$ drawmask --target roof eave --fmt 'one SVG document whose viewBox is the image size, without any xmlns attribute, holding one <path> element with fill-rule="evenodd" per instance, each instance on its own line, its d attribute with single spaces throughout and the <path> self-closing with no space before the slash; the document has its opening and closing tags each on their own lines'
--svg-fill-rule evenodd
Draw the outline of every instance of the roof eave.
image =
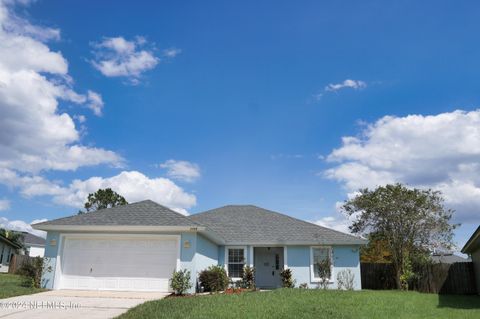
<svg viewBox="0 0 480 319">
<path fill-rule="evenodd" d="M 63 225 L 41 224 L 35 224 L 31 227 L 38 230 L 49 231 L 86 231 L 90 232 L 97 231 L 107 231 L 114 232 L 119 231 L 142 232 L 161 232 L 159 231 L 172 232 L 172 231 L 179 232 L 183 231 L 188 232 L 201 231 L 205 230 L 205 227 L 197 226 L 166 226 L 144 225 Z"/>
<path fill-rule="evenodd" d="M 345 242 L 323 241 L 266 241 L 262 242 L 240 241 L 228 241 L 224 243 L 227 245 L 241 245 L 264 246 L 285 246 L 283 245 L 292 246 L 297 246 L 301 245 L 310 246 L 319 246 L 323 245 L 340 246 L 362 246 L 367 244 L 367 241 L 359 241 Z"/>
<path fill-rule="evenodd" d="M 0 239 L 6 243 L 18 249 L 21 249 L 22 247 L 22 246 L 12 241 L 8 238 L 1 236 L 0 235 Z"/>
<path fill-rule="evenodd" d="M 472 246 L 480 236 L 480 226 L 479 226 L 469 239 L 461 250 L 461 252 L 466 254 L 469 253 L 470 247 L 471 246 Z"/>
</svg>

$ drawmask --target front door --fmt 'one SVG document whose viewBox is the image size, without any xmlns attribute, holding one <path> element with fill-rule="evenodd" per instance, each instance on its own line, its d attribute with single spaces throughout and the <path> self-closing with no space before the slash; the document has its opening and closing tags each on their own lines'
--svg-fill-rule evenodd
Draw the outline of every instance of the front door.
<svg viewBox="0 0 480 319">
<path fill-rule="evenodd" d="M 276 288 L 281 287 L 281 280 L 280 273 L 283 267 L 283 247 L 254 247 L 254 255 L 255 277 L 256 286 L 260 288 Z"/>
</svg>

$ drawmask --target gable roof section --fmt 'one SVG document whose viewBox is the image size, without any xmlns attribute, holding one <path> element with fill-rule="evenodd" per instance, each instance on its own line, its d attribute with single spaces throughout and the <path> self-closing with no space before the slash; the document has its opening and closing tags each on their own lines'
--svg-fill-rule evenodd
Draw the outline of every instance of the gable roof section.
<svg viewBox="0 0 480 319">
<path fill-rule="evenodd" d="M 470 254 L 474 252 L 476 250 L 480 248 L 480 226 L 478 226 L 476 230 L 469 239 L 464 246 L 461 251 L 463 253 Z"/>
<path fill-rule="evenodd" d="M 76 215 L 44 222 L 32 225 L 35 229 L 50 230 L 57 228 L 64 229 L 69 226 L 73 227 L 84 226 L 143 226 L 156 227 L 160 226 L 171 227 L 195 227 L 200 226 L 183 215 L 150 200 L 147 200 L 139 202 L 133 203 Z"/>
<path fill-rule="evenodd" d="M 43 238 L 32 234 L 27 232 L 23 232 L 23 243 L 28 246 L 45 246 L 45 243 L 47 241 Z"/>
<path fill-rule="evenodd" d="M 435 263 L 442 263 L 449 264 L 465 262 L 471 262 L 471 258 L 464 258 L 460 256 L 455 255 L 452 253 L 449 253 L 445 254 L 435 254 L 431 256 L 431 260 Z"/>
<path fill-rule="evenodd" d="M 326 245 L 330 244 L 343 245 L 361 245 L 366 243 L 366 240 L 350 235 L 304 221 L 282 214 L 251 205 L 230 205 L 189 216 L 189 218 L 198 223 L 207 227 L 226 240 L 226 244 L 281 244 L 285 243 L 294 244 L 311 244 Z"/>
<path fill-rule="evenodd" d="M 20 249 L 21 247 L 20 245 L 12 241 L 4 236 L 0 234 L 0 241 L 5 243 L 17 249 Z"/>
</svg>

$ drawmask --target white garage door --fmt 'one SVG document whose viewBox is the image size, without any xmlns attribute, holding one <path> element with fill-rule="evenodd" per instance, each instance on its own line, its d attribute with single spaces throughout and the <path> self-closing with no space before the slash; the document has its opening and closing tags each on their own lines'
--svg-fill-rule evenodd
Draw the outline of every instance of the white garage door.
<svg viewBox="0 0 480 319">
<path fill-rule="evenodd" d="M 61 270 L 59 288 L 66 289 L 147 291 L 169 291 L 169 280 L 176 267 L 179 248 L 179 242 L 177 236 L 167 237 L 118 237 L 107 236 L 98 238 L 88 237 L 65 237 L 61 262 Z"/>
</svg>

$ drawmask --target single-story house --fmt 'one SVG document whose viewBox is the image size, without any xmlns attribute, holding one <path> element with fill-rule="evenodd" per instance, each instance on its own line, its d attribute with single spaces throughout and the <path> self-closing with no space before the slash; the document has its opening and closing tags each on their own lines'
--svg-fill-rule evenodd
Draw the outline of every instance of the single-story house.
<svg viewBox="0 0 480 319">
<path fill-rule="evenodd" d="M 297 285 L 304 283 L 311 287 L 317 287 L 319 280 L 316 263 L 328 257 L 332 260 L 330 284 L 331 288 L 336 288 L 337 274 L 343 270 L 350 270 L 354 277 L 354 289 L 361 289 L 359 248 L 366 243 L 363 239 L 258 207 L 232 205 L 189 216 L 182 215 L 150 200 L 139 202 L 53 220 L 33 225 L 35 229 L 47 231 L 45 254 L 54 270 L 43 275 L 42 286 L 52 289 L 88 289 L 142 291 L 170 291 L 169 280 L 174 270 L 185 269 L 190 271 L 193 288 L 189 291 L 193 293 L 198 285 L 197 278 L 199 272 L 212 265 L 224 266 L 232 281 L 240 280 L 245 265 L 256 267 L 256 286 L 263 288 L 275 288 L 281 286 L 280 272 L 287 267 L 291 269 Z"/>
<path fill-rule="evenodd" d="M 0 234 L 0 273 L 4 273 L 8 272 L 9 268 L 9 266 L 12 256 L 18 252 L 21 248 L 21 246 Z"/>
<path fill-rule="evenodd" d="M 474 270 L 476 281 L 477 291 L 480 295 L 480 225 L 469 239 L 464 246 L 461 251 L 462 253 L 467 254 L 471 257 L 474 266 Z"/>
<path fill-rule="evenodd" d="M 45 239 L 27 232 L 23 232 L 23 239 L 24 251 L 25 255 L 27 255 L 31 257 L 42 257 L 44 256 L 45 246 Z"/>
</svg>

